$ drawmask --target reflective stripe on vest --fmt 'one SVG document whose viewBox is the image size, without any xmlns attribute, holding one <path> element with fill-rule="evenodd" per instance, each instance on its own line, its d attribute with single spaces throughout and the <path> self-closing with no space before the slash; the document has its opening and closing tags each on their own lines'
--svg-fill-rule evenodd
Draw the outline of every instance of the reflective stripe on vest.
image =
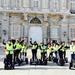
<svg viewBox="0 0 75 75">
<path fill-rule="evenodd" d="M 32 49 L 36 49 L 37 47 L 37 45 L 33 45 L 32 48 Z"/>
<path fill-rule="evenodd" d="M 13 45 L 12 43 L 9 47 L 9 44 L 6 44 L 6 54 L 10 54 L 8 53 L 13 54 Z"/>
<path fill-rule="evenodd" d="M 42 48 L 41 52 L 46 52 L 47 51 L 46 46 L 41 46 L 41 50 Z"/>
<path fill-rule="evenodd" d="M 14 44 L 16 45 L 16 49 L 21 49 L 23 47 L 18 43 Z"/>
<path fill-rule="evenodd" d="M 23 45 L 22 48 L 21 52 L 26 52 L 27 50 L 27 46 Z"/>
</svg>

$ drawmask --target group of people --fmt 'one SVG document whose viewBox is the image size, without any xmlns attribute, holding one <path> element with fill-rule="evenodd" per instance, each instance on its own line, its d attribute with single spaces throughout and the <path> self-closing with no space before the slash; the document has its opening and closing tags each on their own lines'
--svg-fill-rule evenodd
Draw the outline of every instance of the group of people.
<svg viewBox="0 0 75 75">
<path fill-rule="evenodd" d="M 57 59 L 59 55 L 59 58 L 65 59 L 66 55 L 66 51 L 69 47 L 66 45 L 65 44 L 65 43 L 58 44 L 57 42 L 44 44 L 45 43 L 42 43 L 38 44 L 35 40 L 32 44 L 32 41 L 30 41 L 31 49 L 28 44 L 23 41 L 25 40 L 17 40 L 11 39 L 13 40 L 10 40 L 6 43 L 5 48 L 6 57 L 11 60 L 11 63 L 13 58 L 15 63 L 17 61 L 15 60 L 22 59 L 23 56 L 24 60 L 27 55 L 27 51 L 29 47 L 30 48 L 32 52 L 32 56 L 33 62 L 35 59 L 39 59 L 37 57 L 37 50 L 40 49 L 41 53 L 41 60 L 45 60 L 42 58 L 46 58 L 44 57 L 45 55 L 45 53 L 46 55 L 48 51 L 49 53 L 49 58 L 52 58 L 54 53 L 55 55 L 55 56 Z M 14 59 L 13 57 L 14 54 Z"/>
<path fill-rule="evenodd" d="M 46 53 L 46 55 L 49 54 L 49 58 L 52 58 L 54 53 L 55 55 L 55 56 L 57 59 L 59 55 L 59 58 L 64 59 L 66 58 L 66 50 L 70 48 L 69 46 L 68 46 L 64 43 L 62 43 L 58 44 L 57 42 L 44 44 L 45 43 L 37 44 L 36 40 L 33 44 L 31 40 L 30 42 L 32 46 L 32 57 L 34 59 L 32 60 L 37 59 L 37 50 L 40 49 L 41 51 L 41 61 L 44 57 Z M 48 52 L 49 52 L 49 53 L 48 54 Z"/>
<path fill-rule="evenodd" d="M 8 60 L 9 58 L 12 65 L 12 61 L 14 58 L 14 63 L 16 63 L 16 61 L 22 58 L 22 55 L 25 59 L 27 53 L 27 49 L 28 47 L 26 43 L 24 43 L 24 40 L 18 40 L 12 39 L 8 41 L 5 45 L 5 49 L 4 50 L 6 54 L 6 57 Z"/>
</svg>

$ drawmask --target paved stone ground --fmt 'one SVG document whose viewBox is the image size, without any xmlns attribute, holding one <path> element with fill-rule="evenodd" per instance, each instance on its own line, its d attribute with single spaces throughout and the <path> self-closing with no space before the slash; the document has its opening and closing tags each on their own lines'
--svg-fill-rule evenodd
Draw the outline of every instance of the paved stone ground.
<svg viewBox="0 0 75 75">
<path fill-rule="evenodd" d="M 13 70 L 5 70 L 3 69 L 4 65 L 3 63 L 3 59 L 5 56 L 3 50 L 3 48 L 0 48 L 0 75 L 74 75 L 75 74 L 75 70 L 71 70 L 67 69 L 69 68 L 69 63 L 64 66 L 59 66 L 55 64 L 51 63 L 53 62 L 48 62 L 50 63 L 46 66 L 38 66 L 40 65 L 36 66 L 32 65 L 34 66 L 27 65 L 14 67 L 16 68 Z M 31 57 L 31 51 L 29 48 L 28 53 L 27 57 L 28 56 L 30 59 Z M 71 52 L 69 51 L 67 51 L 67 56 L 69 59 L 70 62 L 70 56 Z M 38 55 L 39 57 L 37 58 L 40 58 L 40 52 L 38 49 Z"/>
<path fill-rule="evenodd" d="M 70 70 L 68 69 L 68 65 L 64 66 L 51 65 L 45 66 L 34 66 L 26 65 L 28 66 L 24 66 L 16 67 L 15 70 L 3 70 L 3 65 L 1 69 L 0 67 L 0 75 L 2 74 L 3 75 L 74 75 L 75 74 L 75 70 Z M 2 64 L 1 62 L 0 65 Z"/>
</svg>

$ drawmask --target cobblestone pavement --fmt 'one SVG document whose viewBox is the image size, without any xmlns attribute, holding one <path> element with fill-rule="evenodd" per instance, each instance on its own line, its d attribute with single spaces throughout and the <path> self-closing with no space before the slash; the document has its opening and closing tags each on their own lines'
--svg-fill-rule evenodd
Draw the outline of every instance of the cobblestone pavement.
<svg viewBox="0 0 75 75">
<path fill-rule="evenodd" d="M 0 48 L 0 75 L 74 75 L 75 74 L 75 70 L 69 70 L 69 63 L 64 66 L 59 66 L 55 64 L 54 64 L 51 62 L 49 62 L 47 66 L 40 66 L 38 65 L 39 66 L 32 65 L 34 66 L 27 65 L 14 67 L 16 68 L 13 70 L 5 70 L 3 69 L 4 65 L 3 63 L 3 59 L 5 56 L 3 50 L 3 48 Z M 30 60 L 31 56 L 31 51 L 29 48 L 28 53 L 28 55 L 27 55 Z M 67 56 L 69 59 L 70 62 L 70 56 L 71 52 L 69 51 L 67 52 Z M 38 55 L 39 57 L 37 58 L 40 58 L 40 52 L 38 49 Z"/>
</svg>

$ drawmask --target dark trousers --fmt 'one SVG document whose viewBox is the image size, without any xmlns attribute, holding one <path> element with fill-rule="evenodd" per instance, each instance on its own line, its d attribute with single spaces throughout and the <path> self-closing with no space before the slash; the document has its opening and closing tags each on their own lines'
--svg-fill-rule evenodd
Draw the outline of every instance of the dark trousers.
<svg viewBox="0 0 75 75">
<path fill-rule="evenodd" d="M 42 52 L 41 55 L 41 60 L 43 60 L 44 61 L 46 57 L 45 53 L 46 54 L 48 53 L 46 52 Z"/>
<path fill-rule="evenodd" d="M 32 56 L 33 62 L 36 58 L 37 60 L 37 50 L 36 49 L 32 49 Z"/>
<path fill-rule="evenodd" d="M 64 60 L 66 57 L 66 51 L 63 52 Z"/>
<path fill-rule="evenodd" d="M 10 62 L 10 63 L 12 67 L 12 62 L 13 54 L 8 54 L 7 56 L 6 54 L 7 61 Z"/>
<path fill-rule="evenodd" d="M 60 50 L 59 53 L 59 58 L 62 59 L 63 59 L 63 51 Z"/>
<path fill-rule="evenodd" d="M 19 54 L 21 50 L 19 49 L 18 49 L 14 51 L 14 62 L 16 62 L 19 58 Z"/>
</svg>

